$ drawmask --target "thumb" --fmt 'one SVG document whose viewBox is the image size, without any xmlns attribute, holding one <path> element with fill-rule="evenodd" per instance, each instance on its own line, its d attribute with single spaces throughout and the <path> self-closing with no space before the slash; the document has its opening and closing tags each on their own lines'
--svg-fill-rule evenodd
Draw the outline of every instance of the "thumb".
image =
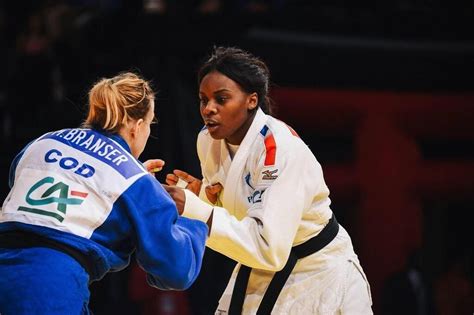
<svg viewBox="0 0 474 315">
<path fill-rule="evenodd" d="M 207 191 L 208 189 L 209 193 L 214 194 L 218 194 L 223 188 L 221 184 L 219 183 L 216 184 L 207 186 L 206 189 Z"/>
<path fill-rule="evenodd" d="M 165 164 L 165 163 L 163 160 L 159 159 L 150 159 L 143 163 L 146 168 L 148 171 L 153 173 L 157 172 L 161 170 Z"/>
<path fill-rule="evenodd" d="M 218 194 L 223 188 L 221 184 L 213 184 L 215 185 L 210 185 L 205 187 L 206 196 L 210 202 L 215 203 L 217 202 L 217 196 Z"/>
</svg>

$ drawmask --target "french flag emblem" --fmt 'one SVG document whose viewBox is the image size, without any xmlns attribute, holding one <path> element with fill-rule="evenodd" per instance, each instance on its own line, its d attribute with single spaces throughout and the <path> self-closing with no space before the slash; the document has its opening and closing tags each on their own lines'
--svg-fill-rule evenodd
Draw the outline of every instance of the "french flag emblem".
<svg viewBox="0 0 474 315">
<path fill-rule="evenodd" d="M 260 132 L 264 138 L 264 142 L 266 150 L 266 158 L 265 156 L 264 166 L 270 166 L 275 165 L 276 153 L 276 148 L 277 150 L 276 143 L 274 137 L 272 133 L 269 129 L 267 125 L 265 125 Z"/>
</svg>

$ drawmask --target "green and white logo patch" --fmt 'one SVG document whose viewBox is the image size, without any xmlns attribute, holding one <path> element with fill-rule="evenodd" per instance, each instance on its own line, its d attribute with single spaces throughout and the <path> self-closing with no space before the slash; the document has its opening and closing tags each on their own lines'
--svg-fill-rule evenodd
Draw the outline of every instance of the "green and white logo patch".
<svg viewBox="0 0 474 315">
<path fill-rule="evenodd" d="M 25 200 L 29 206 L 19 206 L 17 211 L 22 211 L 29 212 L 52 217 L 56 219 L 61 223 L 64 219 L 67 211 L 67 207 L 70 206 L 81 205 L 89 193 L 72 190 L 70 190 L 69 186 L 63 182 L 59 181 L 55 183 L 55 178 L 48 176 L 40 180 L 30 187 L 25 198 Z M 57 204 L 55 212 L 45 208 L 51 208 L 50 204 Z M 35 199 L 33 196 L 38 195 L 38 191 L 40 191 L 44 190 L 40 197 Z"/>
</svg>

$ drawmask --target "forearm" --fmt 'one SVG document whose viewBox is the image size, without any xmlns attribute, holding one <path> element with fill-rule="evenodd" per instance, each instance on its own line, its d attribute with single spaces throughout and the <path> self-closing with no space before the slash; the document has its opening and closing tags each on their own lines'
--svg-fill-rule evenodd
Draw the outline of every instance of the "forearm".
<svg viewBox="0 0 474 315">
<path fill-rule="evenodd" d="M 281 269 L 285 263 L 290 251 L 294 236 L 295 226 L 299 225 L 297 217 L 293 218 L 287 216 L 273 219 L 269 218 L 246 217 L 240 221 L 235 217 L 229 213 L 227 209 L 220 207 L 211 205 L 201 200 L 191 193 L 186 191 L 187 198 L 183 216 L 207 222 L 211 219 L 210 237 L 208 240 L 207 245 L 217 251 L 243 264 L 256 268 L 275 271 Z M 287 233 L 281 233 L 281 231 L 287 231 Z"/>
</svg>

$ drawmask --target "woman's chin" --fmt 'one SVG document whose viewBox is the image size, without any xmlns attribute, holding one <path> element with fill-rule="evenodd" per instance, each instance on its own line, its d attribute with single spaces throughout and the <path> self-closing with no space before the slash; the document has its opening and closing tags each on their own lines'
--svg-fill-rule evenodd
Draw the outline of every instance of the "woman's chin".
<svg viewBox="0 0 474 315">
<path fill-rule="evenodd" d="M 210 136 L 215 140 L 221 140 L 225 138 L 225 137 L 217 133 L 215 133 L 209 132 Z"/>
<path fill-rule="evenodd" d="M 225 138 L 225 137 L 220 131 L 218 126 L 216 126 L 208 128 L 208 131 L 211 137 L 216 140 L 220 140 Z"/>
</svg>

